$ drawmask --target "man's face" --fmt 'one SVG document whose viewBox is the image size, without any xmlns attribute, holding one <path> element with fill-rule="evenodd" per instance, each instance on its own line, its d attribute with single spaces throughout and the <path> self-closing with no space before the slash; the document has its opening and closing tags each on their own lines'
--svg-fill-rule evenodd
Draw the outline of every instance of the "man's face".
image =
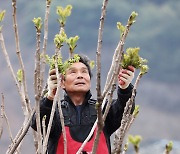
<svg viewBox="0 0 180 154">
<path fill-rule="evenodd" d="M 80 62 L 76 62 L 78 63 L 73 63 L 70 68 L 66 71 L 64 80 L 62 82 L 62 88 L 63 88 L 68 92 L 72 93 L 73 92 L 78 92 L 87 93 L 85 92 L 89 91 L 90 87 L 90 76 L 87 68 L 86 65 Z"/>
</svg>

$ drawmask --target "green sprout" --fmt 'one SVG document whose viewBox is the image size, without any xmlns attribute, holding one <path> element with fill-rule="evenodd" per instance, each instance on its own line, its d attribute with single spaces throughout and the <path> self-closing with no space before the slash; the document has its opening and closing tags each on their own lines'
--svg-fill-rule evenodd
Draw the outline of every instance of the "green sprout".
<svg viewBox="0 0 180 154">
<path fill-rule="evenodd" d="M 79 36 L 76 35 L 75 37 L 71 37 L 66 40 L 67 45 L 68 44 L 70 51 L 71 56 L 72 55 L 74 51 L 74 49 L 75 49 L 77 45 L 77 41 L 79 40 Z"/>
<path fill-rule="evenodd" d="M 138 152 L 139 150 L 139 146 L 142 139 L 142 137 L 138 135 L 133 136 L 131 135 L 128 136 L 128 141 L 132 144 L 133 144 L 135 151 Z"/>
<path fill-rule="evenodd" d="M 58 20 L 61 26 L 64 27 L 66 23 L 67 17 L 71 15 L 72 5 L 68 5 L 64 8 L 60 6 L 57 6 L 57 8 L 56 12 L 59 16 L 59 19 Z"/>
<path fill-rule="evenodd" d="M 51 57 L 50 57 L 47 55 L 45 55 L 45 59 L 47 64 L 49 64 L 50 68 L 50 70 L 54 69 L 55 68 L 55 64 L 56 60 L 55 62 L 55 56 L 54 55 Z M 63 68 L 62 56 L 58 55 L 57 60 L 58 71 L 61 72 L 62 72 Z"/>
<path fill-rule="evenodd" d="M 122 25 L 121 22 L 117 22 L 117 29 L 120 30 L 120 34 L 122 37 L 122 33 L 123 34 L 125 30 L 125 26 Z"/>
<path fill-rule="evenodd" d="M 18 82 L 22 82 L 23 78 L 23 76 L 22 69 L 18 69 L 17 74 L 17 78 Z"/>
<path fill-rule="evenodd" d="M 95 66 L 95 61 L 92 60 L 92 62 L 91 60 L 89 64 L 91 69 L 93 69 Z"/>
<path fill-rule="evenodd" d="M 3 21 L 6 11 L 4 10 L 0 12 L 0 23 Z M 0 26 L 0 31 L 2 28 L 2 26 Z"/>
<path fill-rule="evenodd" d="M 58 56 L 57 62 L 59 74 L 60 73 L 65 75 L 66 70 L 74 63 L 79 62 L 80 58 L 81 57 L 77 54 L 74 54 L 74 57 L 73 57 L 69 59 L 64 62 L 62 61 L 62 57 L 60 56 Z M 47 65 L 48 63 L 50 67 L 50 71 L 51 70 L 55 68 L 55 61 L 56 63 L 55 58 L 54 54 L 52 57 L 50 57 L 47 55 L 46 54 L 45 58 Z"/>
<path fill-rule="evenodd" d="M 168 153 L 169 154 L 172 150 L 173 146 L 173 142 L 171 141 L 167 144 L 166 145 L 166 153 Z"/>
<path fill-rule="evenodd" d="M 2 22 L 4 18 L 6 11 L 4 10 L 0 12 L 0 22 Z"/>
<path fill-rule="evenodd" d="M 39 18 L 35 18 L 32 20 L 37 30 L 40 31 L 42 27 L 42 21 L 41 17 L 37 17 Z"/>
<path fill-rule="evenodd" d="M 65 74 L 66 70 L 74 63 L 79 62 L 80 58 L 81 57 L 77 54 L 73 54 L 75 55 L 71 58 L 70 58 L 64 62 L 63 67 L 63 69 L 62 74 Z"/>
<path fill-rule="evenodd" d="M 133 113 L 133 116 L 136 118 L 139 113 L 139 105 L 135 105 L 135 109 Z"/>
<path fill-rule="evenodd" d="M 127 66 L 132 66 L 137 69 L 140 69 L 142 75 L 143 74 L 147 73 L 148 69 L 148 66 L 145 64 L 148 62 L 145 58 L 144 60 L 141 56 L 140 58 L 139 54 L 140 48 L 128 48 L 126 51 L 126 53 L 124 53 L 122 62 L 121 64 L 122 68 L 126 69 L 129 67 Z"/>
<path fill-rule="evenodd" d="M 128 21 L 128 25 L 130 25 L 134 23 L 135 23 L 136 20 L 135 20 L 138 15 L 138 13 L 137 13 L 134 11 L 133 11 L 130 16 Z"/>
<path fill-rule="evenodd" d="M 60 34 L 56 34 L 54 40 L 55 45 L 59 50 L 63 45 L 63 43 L 67 40 L 67 36 L 65 32 L 63 30 Z"/>
</svg>

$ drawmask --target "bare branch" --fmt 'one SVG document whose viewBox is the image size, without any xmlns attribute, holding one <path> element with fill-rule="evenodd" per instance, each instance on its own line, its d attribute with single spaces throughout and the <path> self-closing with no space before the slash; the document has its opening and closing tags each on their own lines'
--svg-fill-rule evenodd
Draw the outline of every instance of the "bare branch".
<svg viewBox="0 0 180 154">
<path fill-rule="evenodd" d="M 7 154 L 14 154 L 15 151 L 21 142 L 22 140 L 25 136 L 28 131 L 28 130 L 30 126 L 30 124 L 32 120 L 32 118 L 35 112 L 35 108 L 34 108 L 31 113 L 25 125 L 22 127 L 21 128 L 18 133 L 16 138 L 13 140 L 14 142 L 8 149 L 6 153 Z"/>
<path fill-rule="evenodd" d="M 45 58 L 47 46 L 48 36 L 48 22 L 50 10 L 51 1 L 53 0 L 46 0 L 46 9 L 45 13 L 44 26 L 44 33 L 43 48 L 42 55 L 42 59 L 41 64 L 42 62 L 41 69 L 41 81 L 40 83 L 42 83 L 39 85 L 43 86 L 44 82 L 44 77 L 45 67 L 46 63 Z"/>
<path fill-rule="evenodd" d="M 122 146 L 125 135 L 125 133 L 128 131 L 124 129 L 129 129 L 129 127 L 125 125 L 129 124 L 129 122 L 127 121 L 131 120 L 131 111 L 135 97 L 137 88 L 140 80 L 142 76 L 142 75 L 140 72 L 136 80 L 134 87 L 132 91 L 132 95 L 131 97 L 126 104 L 126 106 L 124 110 L 123 116 L 121 121 L 121 125 L 118 131 L 119 131 L 118 136 L 116 136 L 116 139 L 118 140 L 115 140 L 116 144 L 115 142 L 116 147 L 114 148 L 113 153 L 116 154 L 120 153 L 122 150 Z"/>
<path fill-rule="evenodd" d="M 35 62 L 34 80 L 35 97 L 36 103 L 36 116 L 37 132 L 38 148 L 39 149 L 36 149 L 38 154 L 42 153 L 42 134 L 41 130 L 40 113 L 40 107 L 39 103 L 40 101 L 42 88 L 41 81 L 40 76 L 41 78 L 40 70 L 41 72 L 40 59 L 40 40 L 41 30 L 36 27 L 36 38 L 37 42 L 36 45 Z"/>
<path fill-rule="evenodd" d="M 97 95 L 97 101 L 96 105 L 97 109 L 97 119 L 98 119 L 97 123 L 98 127 L 94 143 L 92 151 L 92 154 L 95 154 L 97 150 L 97 146 L 99 141 L 100 134 L 104 126 L 102 115 L 102 111 L 101 108 L 103 100 L 102 98 L 101 91 L 101 58 L 102 42 L 103 32 L 105 16 L 106 16 L 106 10 L 108 2 L 108 0 L 104 0 L 103 3 L 101 11 L 100 23 L 99 27 L 98 36 L 98 41 L 96 55 L 96 59 L 97 71 L 96 75 L 97 81 L 96 85 Z"/>
<path fill-rule="evenodd" d="M 31 110 L 30 101 L 28 97 L 27 88 L 26 81 L 25 70 L 21 54 L 20 49 L 19 36 L 18 32 L 18 28 L 16 16 L 16 0 L 12 0 L 13 12 L 13 24 L 15 35 L 16 51 L 19 62 L 21 67 L 23 79 L 22 78 L 23 88 L 25 89 L 23 89 L 25 97 L 25 104 L 28 111 L 28 114 L 30 114 Z"/>
<path fill-rule="evenodd" d="M 1 96 L 2 95 L 1 109 L 1 113 L 0 124 L 0 139 L 1 137 L 3 132 L 3 128 L 4 116 L 4 96 L 2 92 Z"/>
<path fill-rule="evenodd" d="M 4 54 L 5 59 L 7 63 L 7 65 L 11 73 L 12 78 L 13 77 L 15 84 L 17 88 L 17 90 L 19 94 L 21 99 L 23 112 L 26 118 L 26 115 L 28 115 L 26 107 L 26 103 L 24 97 L 24 96 L 21 91 L 21 88 L 17 80 L 16 76 L 12 67 L 12 65 L 10 61 L 10 59 L 7 52 L 5 44 L 3 35 L 1 29 L 0 32 L 0 42 L 3 54 Z"/>
<path fill-rule="evenodd" d="M 11 129 L 8 118 L 5 112 L 4 111 L 4 116 L 8 129 L 10 139 L 13 144 L 13 138 Z"/>
<path fill-rule="evenodd" d="M 97 99 L 100 99 L 101 95 L 101 58 L 102 42 L 103 30 L 104 26 L 104 22 L 106 14 L 106 10 L 108 2 L 108 0 L 104 0 L 101 13 L 100 22 L 98 36 L 98 41 L 96 55 L 97 72 L 96 76 L 97 78 L 96 88 L 97 92 Z"/>
</svg>

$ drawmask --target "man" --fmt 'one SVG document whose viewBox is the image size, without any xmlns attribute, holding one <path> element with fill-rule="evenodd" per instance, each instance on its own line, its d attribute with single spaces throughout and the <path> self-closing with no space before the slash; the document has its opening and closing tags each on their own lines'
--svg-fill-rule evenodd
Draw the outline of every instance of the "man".
<svg viewBox="0 0 180 154">
<path fill-rule="evenodd" d="M 62 80 L 61 87 L 65 90 L 65 95 L 63 100 L 61 100 L 61 105 L 63 113 L 66 132 L 67 140 L 67 148 L 68 154 L 75 154 L 78 150 L 81 145 L 88 135 L 97 117 L 95 106 L 96 100 L 92 99 L 91 98 L 90 88 L 91 84 L 91 78 L 92 76 L 90 67 L 89 62 L 86 57 L 80 56 L 80 61 L 72 64 L 66 71 L 64 76 Z M 119 74 L 118 81 L 119 84 L 117 92 L 117 99 L 114 99 L 105 122 L 105 125 L 101 134 L 99 143 L 98 145 L 97 154 L 106 154 L 111 153 L 110 136 L 119 128 L 122 117 L 123 112 L 127 101 L 131 96 L 132 90 L 132 85 L 130 84 L 134 76 L 134 67 L 133 71 L 127 70 L 121 70 Z M 57 107 L 56 108 L 48 144 L 48 154 L 63 154 L 64 150 L 62 130 L 59 113 Z M 54 69 L 50 71 L 48 81 L 48 95 L 41 100 L 40 110 L 41 118 L 46 114 L 46 125 L 48 125 L 49 120 L 53 101 L 54 97 L 54 92 L 57 87 L 57 79 L 56 74 Z M 83 150 L 83 153 L 90 153 L 92 149 L 93 143 L 95 136 L 95 132 L 91 138 L 88 142 Z M 32 128 L 36 129 L 35 116 L 32 123 Z"/>
</svg>

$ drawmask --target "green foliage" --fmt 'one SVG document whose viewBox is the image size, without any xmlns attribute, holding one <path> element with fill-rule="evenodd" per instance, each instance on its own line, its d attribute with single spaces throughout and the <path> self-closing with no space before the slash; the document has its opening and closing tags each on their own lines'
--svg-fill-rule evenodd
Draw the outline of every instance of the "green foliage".
<svg viewBox="0 0 180 154">
<path fill-rule="evenodd" d="M 76 48 L 77 44 L 78 39 L 79 41 L 79 36 L 76 35 L 75 37 L 71 37 L 66 40 L 67 45 L 68 44 L 70 51 L 71 55 L 73 53 L 75 48 Z"/>
<path fill-rule="evenodd" d="M 73 57 L 69 59 L 64 62 L 62 60 L 62 56 L 58 56 L 57 61 L 58 69 L 59 73 L 65 74 L 66 70 L 74 63 L 79 62 L 80 58 L 81 57 L 77 54 L 74 54 L 74 57 Z M 45 59 L 47 64 L 49 64 L 50 68 L 50 69 L 54 69 L 55 68 L 55 64 L 56 62 L 54 54 L 52 57 L 50 57 L 47 55 L 46 54 Z"/>
<path fill-rule="evenodd" d="M 142 57 L 139 56 L 139 52 L 140 48 L 129 48 L 126 50 L 126 54 L 125 52 L 123 56 L 122 65 L 121 63 L 122 68 L 126 69 L 129 67 L 127 66 L 132 66 L 137 69 L 140 69 L 141 73 L 142 74 L 143 74 L 147 73 L 148 69 L 148 68 L 147 64 L 146 66 L 147 60 L 142 58 Z"/>
<path fill-rule="evenodd" d="M 135 20 L 138 15 L 138 13 L 137 13 L 134 11 L 133 11 L 130 16 L 128 21 L 128 25 L 130 25 L 134 23 L 135 23 L 136 20 Z"/>
<path fill-rule="evenodd" d="M 63 43 L 67 40 L 67 36 L 65 32 L 63 30 L 60 34 L 56 34 L 54 40 L 55 46 L 59 49 L 62 47 Z"/>
<path fill-rule="evenodd" d="M 22 82 L 23 78 L 23 76 L 22 69 L 18 69 L 17 74 L 17 78 L 18 82 Z"/>
<path fill-rule="evenodd" d="M 122 33 L 123 34 L 125 30 L 125 26 L 122 25 L 121 22 L 117 22 L 117 29 L 120 30 L 120 34 L 122 37 Z"/>
<path fill-rule="evenodd" d="M 171 140 L 166 146 L 166 150 L 168 153 L 172 151 L 173 146 L 173 142 Z"/>
<path fill-rule="evenodd" d="M 70 5 L 68 5 L 64 8 L 60 6 L 57 6 L 57 8 L 56 12 L 59 16 L 59 19 L 58 20 L 61 26 L 64 27 L 66 23 L 67 17 L 71 15 L 72 6 Z"/>
<path fill-rule="evenodd" d="M 50 70 L 54 69 L 55 68 L 55 64 L 56 60 L 55 62 L 55 56 L 54 55 L 51 57 L 50 57 L 47 55 L 45 55 L 45 59 L 47 64 L 49 64 L 50 68 Z M 63 68 L 62 56 L 59 55 L 57 58 L 57 63 L 59 72 L 62 72 Z"/>
<path fill-rule="evenodd" d="M 35 18 L 32 20 L 37 30 L 40 31 L 42 27 L 42 21 L 41 17 L 37 17 L 39 18 Z"/>
</svg>

